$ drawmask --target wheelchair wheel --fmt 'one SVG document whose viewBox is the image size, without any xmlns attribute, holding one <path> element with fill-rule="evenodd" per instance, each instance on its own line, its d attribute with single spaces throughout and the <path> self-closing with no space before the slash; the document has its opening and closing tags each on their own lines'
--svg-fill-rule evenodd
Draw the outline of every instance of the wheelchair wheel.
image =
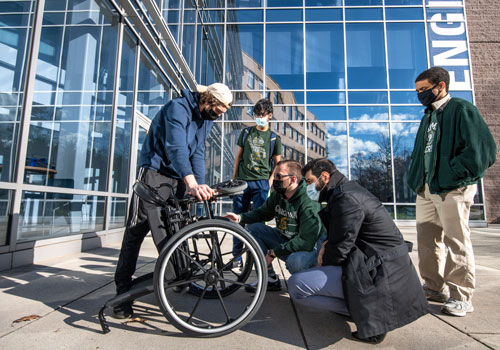
<svg viewBox="0 0 500 350">
<path fill-rule="evenodd" d="M 171 238 L 160 254 L 155 267 L 154 278 L 155 294 L 162 312 L 169 322 L 184 333 L 199 337 L 215 337 L 230 333 L 242 327 L 255 315 L 263 301 L 267 285 L 267 270 L 263 253 L 254 238 L 239 225 L 224 220 L 212 219 L 188 225 Z M 235 271 L 234 260 L 231 252 L 233 236 L 243 242 L 246 263 L 240 273 Z M 256 293 L 248 293 L 238 288 L 251 284 L 256 287 Z M 188 287 L 191 293 L 183 293 Z M 256 271 L 251 271 L 253 265 Z"/>
</svg>

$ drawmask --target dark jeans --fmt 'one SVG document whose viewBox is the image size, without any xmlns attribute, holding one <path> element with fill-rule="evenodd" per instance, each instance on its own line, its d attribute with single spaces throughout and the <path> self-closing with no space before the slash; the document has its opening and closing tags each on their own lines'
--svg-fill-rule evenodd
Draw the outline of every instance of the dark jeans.
<svg viewBox="0 0 500 350">
<path fill-rule="evenodd" d="M 132 277 L 135 271 L 141 245 L 145 237 L 150 230 L 149 224 L 147 218 L 147 211 L 156 207 L 142 200 L 134 193 L 131 199 L 128 218 L 118 262 L 115 274 L 115 281 L 117 294 L 123 293 L 129 290 L 132 285 Z M 156 189 L 165 200 L 173 195 L 169 186 L 160 186 L 166 183 L 172 185 L 176 193 L 177 197 L 183 197 L 185 193 L 186 189 L 183 181 L 164 176 L 153 170 L 141 168 L 138 175 L 137 179 L 147 184 Z"/>
<path fill-rule="evenodd" d="M 237 195 L 233 197 L 233 212 L 237 214 L 245 213 L 249 211 L 251 201 L 253 201 L 253 209 L 257 209 L 259 207 L 267 200 L 269 191 L 269 182 L 266 178 L 265 180 L 259 180 L 247 181 L 247 185 L 248 185 L 243 194 Z M 233 254 L 234 256 L 238 255 L 241 251 L 242 247 L 242 242 L 236 238 L 233 237 Z"/>
</svg>

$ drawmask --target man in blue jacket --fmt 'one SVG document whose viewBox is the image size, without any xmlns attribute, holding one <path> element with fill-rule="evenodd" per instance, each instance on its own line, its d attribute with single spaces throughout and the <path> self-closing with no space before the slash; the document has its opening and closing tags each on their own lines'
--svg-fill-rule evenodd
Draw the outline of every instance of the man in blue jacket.
<svg viewBox="0 0 500 350">
<path fill-rule="evenodd" d="M 232 95 L 228 87 L 219 83 L 215 83 L 209 86 L 198 86 L 197 91 L 181 90 L 182 96 L 166 103 L 152 121 L 148 134 L 144 142 L 139 162 L 140 168 L 138 175 L 138 179 L 155 188 L 164 199 L 174 196 L 183 197 L 187 192 L 203 200 L 208 199 L 215 193 L 208 185 L 204 184 L 205 172 L 205 141 L 210 132 L 213 122 L 230 108 L 232 103 Z M 129 211 L 127 226 L 124 235 L 120 255 L 115 274 L 115 282 L 118 295 L 126 292 L 132 287 L 132 275 L 134 274 L 141 244 L 144 238 L 150 229 L 147 219 L 147 210 L 155 207 L 133 194 Z M 133 315 L 132 302 L 128 302 L 114 307 L 112 315 L 116 318 L 127 318 Z M 170 187 L 163 184 L 170 184 L 176 193 L 172 193 Z"/>
</svg>

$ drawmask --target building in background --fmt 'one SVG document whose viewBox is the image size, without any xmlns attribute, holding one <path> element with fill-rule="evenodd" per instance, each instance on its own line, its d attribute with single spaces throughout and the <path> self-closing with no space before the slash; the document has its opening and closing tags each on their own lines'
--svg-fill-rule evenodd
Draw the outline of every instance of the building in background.
<svg viewBox="0 0 500 350">
<path fill-rule="evenodd" d="M 498 44 L 499 26 L 495 24 L 500 11 L 492 4 L 459 1 L 405 0 L 53 0 L 0 1 L 0 270 L 6 269 L 120 240 L 125 225 L 129 195 L 135 178 L 137 157 L 151 120 L 164 103 L 177 96 L 182 88 L 194 89 L 197 84 L 226 83 L 234 93 L 234 107 L 213 127 L 206 153 L 206 183 L 214 183 L 231 178 L 238 136 L 242 129 L 253 124 L 252 105 L 263 96 L 274 102 L 273 130 L 282 136 L 283 156 L 303 163 L 314 158 L 327 156 L 350 178 L 358 181 L 378 197 L 398 222 L 415 222 L 415 195 L 406 185 L 406 173 L 416 133 L 423 111 L 414 91 L 415 76 L 430 66 L 440 65 L 452 72 L 451 94 L 476 102 L 497 140 L 500 133 L 495 113 L 499 106 Z M 471 221 L 477 225 L 500 221 L 499 191 L 494 180 L 500 166 L 494 165 L 481 185 L 471 212 Z M 218 210 L 229 210 L 230 202 L 220 204 Z"/>
</svg>

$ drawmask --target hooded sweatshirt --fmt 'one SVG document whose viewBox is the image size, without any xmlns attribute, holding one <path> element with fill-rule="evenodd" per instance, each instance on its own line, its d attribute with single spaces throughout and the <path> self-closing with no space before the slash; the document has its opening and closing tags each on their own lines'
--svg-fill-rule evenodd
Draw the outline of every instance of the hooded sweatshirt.
<svg viewBox="0 0 500 350">
<path fill-rule="evenodd" d="M 283 195 L 273 192 L 264 204 L 258 208 L 250 212 L 241 215 L 241 224 L 248 224 L 275 219 L 277 231 L 289 241 L 272 248 L 277 257 L 284 257 L 294 252 L 303 251 L 312 251 L 320 235 L 325 232 L 318 213 L 322 206 L 317 202 L 313 201 L 307 196 L 305 179 L 302 179 L 292 197 L 288 201 Z"/>
</svg>

